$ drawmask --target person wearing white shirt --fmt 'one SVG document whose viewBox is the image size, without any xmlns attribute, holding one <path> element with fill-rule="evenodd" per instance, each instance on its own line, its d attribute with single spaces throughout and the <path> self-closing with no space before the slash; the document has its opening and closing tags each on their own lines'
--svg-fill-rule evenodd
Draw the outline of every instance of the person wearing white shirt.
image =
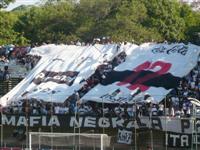
<svg viewBox="0 0 200 150">
<path fill-rule="evenodd" d="M 59 114 L 60 112 L 60 107 L 58 105 L 54 107 L 54 110 L 55 114 Z"/>
<path fill-rule="evenodd" d="M 103 110 L 104 115 L 110 114 L 109 113 L 109 108 L 108 107 L 104 107 Z"/>
<path fill-rule="evenodd" d="M 131 118 L 135 117 L 135 111 L 136 113 L 135 109 L 136 111 L 135 106 L 136 105 L 132 106 L 128 106 L 127 110 L 129 117 L 133 117 Z"/>
<path fill-rule="evenodd" d="M 158 114 L 159 116 L 163 116 L 164 112 L 164 105 L 163 104 L 159 104 Z"/>
<path fill-rule="evenodd" d="M 118 107 L 115 107 L 114 111 L 117 116 L 119 116 L 121 112 L 121 110 L 120 106 L 116 106 Z"/>
<path fill-rule="evenodd" d="M 84 108 L 84 104 L 81 104 L 79 108 L 79 114 L 81 115 L 85 115 L 83 114 L 87 113 L 87 111 L 85 107 Z"/>
<path fill-rule="evenodd" d="M 90 105 L 86 104 L 84 106 L 86 113 L 91 113 L 92 111 L 92 107 Z"/>
<path fill-rule="evenodd" d="M 158 112 L 158 111 L 155 104 L 151 107 L 153 108 L 151 110 L 152 116 L 157 116 Z"/>
</svg>

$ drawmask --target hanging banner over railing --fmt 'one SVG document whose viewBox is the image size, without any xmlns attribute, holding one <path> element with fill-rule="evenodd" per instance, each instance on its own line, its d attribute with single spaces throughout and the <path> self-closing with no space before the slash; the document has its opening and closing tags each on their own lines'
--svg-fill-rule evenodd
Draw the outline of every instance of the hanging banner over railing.
<svg viewBox="0 0 200 150">
<path fill-rule="evenodd" d="M 184 148 L 190 148 L 192 144 L 192 135 L 190 134 L 174 133 L 172 132 L 167 132 L 165 135 L 165 144 L 166 144 L 165 146 L 169 147 Z"/>
<path fill-rule="evenodd" d="M 118 143 L 127 144 L 131 144 L 132 142 L 132 131 L 130 131 L 123 129 L 118 129 L 117 141 Z"/>
<path fill-rule="evenodd" d="M 141 117 L 136 119 L 136 123 L 135 125 L 134 120 L 125 120 L 121 118 L 115 117 L 107 117 L 85 116 L 80 116 L 78 120 L 75 119 L 75 116 L 67 115 L 41 115 L 43 116 L 36 115 L 25 117 L 27 116 L 21 115 L 7 115 L 3 114 L 1 119 L 1 116 L 0 119 L 0 124 L 2 123 L 3 125 L 8 126 L 24 126 L 28 125 L 30 127 L 42 127 L 40 126 L 46 127 L 44 126 L 49 127 L 51 126 L 69 128 L 74 127 L 74 125 L 79 126 L 82 128 L 108 128 L 117 129 L 121 128 L 130 129 L 136 128 L 137 129 L 143 129 L 147 128 L 152 129 L 177 133 L 182 133 L 191 134 L 194 130 L 196 127 L 197 131 L 195 132 L 200 133 L 200 118 L 192 119 L 194 118 L 184 118 L 186 119 L 181 118 L 161 117 L 152 117 L 151 119 L 148 117 Z"/>
</svg>

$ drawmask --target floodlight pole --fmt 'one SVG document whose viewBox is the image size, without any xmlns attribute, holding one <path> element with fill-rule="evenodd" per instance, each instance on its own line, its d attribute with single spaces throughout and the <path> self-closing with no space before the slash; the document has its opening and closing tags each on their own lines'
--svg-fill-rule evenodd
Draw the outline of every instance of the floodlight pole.
<svg viewBox="0 0 200 150">
<path fill-rule="evenodd" d="M 104 123 L 104 119 L 105 115 L 104 114 L 104 99 L 102 97 L 102 109 L 103 115 L 102 113 L 103 117 L 103 135 L 105 132 Z"/>
<path fill-rule="evenodd" d="M 1 113 L 1 147 L 3 147 L 3 114 L 2 105 L 1 107 L 1 111 L 0 109 Z"/>
<path fill-rule="evenodd" d="M 29 119 L 28 118 L 29 108 L 28 103 L 28 99 L 26 96 L 26 102 L 25 109 L 25 113 L 26 117 L 25 115 L 26 119 L 26 148 L 28 148 L 28 143 L 29 145 L 28 138 L 28 134 L 29 136 L 28 131 L 28 125 Z"/>
<path fill-rule="evenodd" d="M 74 114 L 75 118 L 74 125 L 74 130 L 73 143 L 73 150 L 75 150 L 75 139 L 76 129 L 76 125 L 77 121 L 76 118 L 77 120 L 76 113 L 76 105 L 74 109 L 75 110 Z"/>
<path fill-rule="evenodd" d="M 79 150 L 81 149 L 80 146 L 80 126 L 79 122 L 80 114 L 78 106 L 79 107 L 76 102 L 77 107 L 76 105 L 77 109 L 78 113 L 77 111 L 78 115 L 78 130 L 79 134 L 78 132 L 79 138 L 79 143 L 78 141 Z M 78 100 L 77 103 L 79 100 L 78 98 Z"/>
<path fill-rule="evenodd" d="M 193 141 L 194 141 L 194 137 L 193 137 L 193 131 L 195 132 L 195 142 L 196 142 L 195 144 L 195 148 L 197 150 L 198 147 L 197 147 L 198 138 L 197 138 L 197 126 L 196 126 L 196 105 L 193 104 L 193 107 L 194 109 L 193 109 L 193 116 L 192 117 L 193 126 L 192 126 L 192 146 L 191 149 L 193 149 Z M 193 130 L 194 129 L 194 130 Z"/>
<path fill-rule="evenodd" d="M 101 133 L 101 150 L 104 150 L 103 139 L 103 135 Z"/>
<path fill-rule="evenodd" d="M 38 141 L 39 145 L 39 149 L 41 149 L 41 137 L 40 136 L 41 128 L 39 128 L 39 136 Z"/>
<path fill-rule="evenodd" d="M 150 139 L 151 143 L 151 146 L 152 150 L 153 150 L 153 138 L 152 125 L 152 114 L 151 109 L 152 111 L 152 105 L 150 105 L 150 109 L 149 113 L 150 117 L 150 135 L 151 141 Z"/>
<path fill-rule="evenodd" d="M 137 137 L 136 133 L 137 135 L 136 129 L 136 125 L 137 115 L 136 117 L 137 113 L 136 100 L 137 99 L 134 100 L 135 104 L 135 117 L 134 126 L 135 130 L 134 128 L 135 134 L 135 141 L 134 139 L 135 143 L 135 150 L 137 150 Z"/>
<path fill-rule="evenodd" d="M 51 115 L 50 113 L 52 119 L 53 114 L 53 105 L 52 92 L 50 94 L 51 103 L 51 107 L 50 111 Z M 53 150 L 53 138 L 51 138 L 51 149 Z M 51 122 L 51 133 L 53 133 L 53 124 Z"/>
<path fill-rule="evenodd" d="M 164 108 L 165 118 L 165 150 L 167 150 L 167 146 L 168 146 L 166 142 L 166 140 L 167 136 L 166 138 L 167 132 L 167 122 L 166 109 L 166 101 L 167 97 L 165 96 Z"/>
<path fill-rule="evenodd" d="M 196 111 L 197 113 L 196 105 L 195 107 L 195 132 L 196 138 L 196 142 L 195 147 L 196 145 L 196 150 L 198 150 L 198 145 L 197 144 L 198 140 L 197 133 L 197 121 L 196 123 L 197 116 Z"/>
<path fill-rule="evenodd" d="M 32 150 L 32 142 L 31 144 L 32 140 L 31 137 L 32 139 L 31 134 L 30 132 L 29 134 L 29 150 Z M 40 149 L 40 148 L 39 147 L 39 149 Z"/>
<path fill-rule="evenodd" d="M 193 114 L 196 114 L 194 116 L 191 117 L 194 118 L 193 120 L 193 123 L 194 124 L 193 126 L 192 129 L 194 128 L 195 131 L 195 137 L 196 137 L 196 144 L 195 144 L 196 150 L 198 149 L 198 143 L 197 142 L 198 142 L 198 137 L 197 137 L 199 135 L 197 134 L 197 123 L 196 123 L 197 114 L 196 113 L 197 111 L 196 111 L 197 109 L 195 104 L 193 104 L 193 108 L 195 109 L 193 110 Z M 198 99 L 195 98 L 189 98 L 195 100 L 195 101 L 199 101 Z M 192 148 L 193 148 L 193 144 L 192 144 Z M 193 136 L 193 133 L 192 133 L 192 136 Z M 195 118 L 194 118 L 195 117 Z M 195 124 L 194 123 L 195 123 Z M 193 131 L 193 130 L 192 130 Z M 192 138 L 193 139 L 193 138 Z"/>
</svg>

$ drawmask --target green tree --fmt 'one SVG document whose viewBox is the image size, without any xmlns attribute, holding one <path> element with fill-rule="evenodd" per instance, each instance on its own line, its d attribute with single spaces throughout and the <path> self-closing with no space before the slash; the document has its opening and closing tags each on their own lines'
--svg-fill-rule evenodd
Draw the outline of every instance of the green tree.
<svg viewBox="0 0 200 150">
<path fill-rule="evenodd" d="M 34 7 L 32 8 L 21 16 L 20 16 L 18 21 L 15 26 L 15 30 L 19 32 L 24 32 L 24 36 L 28 39 L 33 43 L 38 43 L 49 42 L 54 43 L 61 42 L 65 42 L 68 38 L 69 35 L 71 39 L 71 34 L 73 33 L 74 27 L 73 29 L 74 24 L 71 20 L 71 19 L 73 15 L 73 5 L 70 3 L 55 3 L 57 4 L 49 5 L 45 5 L 41 7 Z"/>
<path fill-rule="evenodd" d="M 175 0 L 169 0 L 171 1 L 163 0 L 151 0 L 145 1 L 147 0 L 142 0 L 146 7 L 147 8 L 148 18 L 145 23 L 145 26 L 147 26 L 150 28 L 155 28 L 163 37 L 165 39 L 169 41 L 177 41 L 184 40 L 185 38 L 184 33 L 185 27 L 185 23 L 184 19 L 180 16 L 181 6 L 180 8 L 180 3 Z"/>
<path fill-rule="evenodd" d="M 108 34 L 112 36 L 116 41 L 122 41 L 126 40 L 127 41 L 131 41 L 133 40 L 140 43 L 154 40 L 160 40 L 161 37 L 160 36 L 157 32 L 147 28 L 144 25 L 143 27 L 143 22 L 146 20 L 147 16 L 147 11 L 144 5 L 137 0 L 132 0 L 131 2 L 127 1 L 123 1 L 123 2 L 118 9 L 118 10 L 112 18 L 108 20 L 107 27 L 108 25 L 111 30 L 108 30 Z"/>
<path fill-rule="evenodd" d="M 20 43 L 23 41 L 21 41 L 17 38 L 21 36 L 21 34 L 17 32 L 13 29 L 13 27 L 14 25 L 17 20 L 17 15 L 13 13 L 9 12 L 0 11 L 0 28 L 1 26 L 0 31 L 0 45 L 9 44 L 18 44 L 16 45 L 26 44 L 28 40 L 24 39 L 23 43 Z"/>
<path fill-rule="evenodd" d="M 200 31 L 200 13 L 198 12 L 193 11 L 188 5 L 182 5 L 181 9 L 181 13 L 180 13 L 182 18 L 184 19 L 185 23 L 185 40 L 188 41 L 192 41 L 197 44 L 200 44 L 199 39 L 200 39 L 199 35 Z"/>
<path fill-rule="evenodd" d="M 16 43 L 27 43 L 27 40 L 33 43 L 41 43 L 45 42 L 56 43 L 65 43 L 76 40 L 89 41 L 96 37 L 110 36 L 115 42 L 124 41 L 131 41 L 133 40 L 137 43 L 147 42 L 152 40 L 160 42 L 165 40 L 172 41 L 188 41 L 195 42 L 197 36 L 200 31 L 199 27 L 200 25 L 200 13 L 192 11 L 189 6 L 178 3 L 177 0 L 121 0 L 82 0 L 78 3 L 74 0 L 65 1 L 61 0 L 44 0 L 48 2 L 39 7 L 35 7 L 19 9 L 16 11 L 10 12 L 10 16 L 1 16 L 2 18 L 0 22 L 2 27 L 4 27 L 1 32 L 2 40 L 12 41 Z M 1 21 L 6 19 L 8 17 L 8 21 Z M 10 17 L 14 14 L 14 18 Z M 10 37 L 6 38 L 2 36 Z"/>
<path fill-rule="evenodd" d="M 147 16 L 146 11 L 146 7 L 137 0 L 120 0 L 116 1 L 108 0 L 93 1 L 89 0 L 81 0 L 75 12 L 77 13 L 76 22 L 78 23 L 77 28 L 76 34 L 82 38 L 88 40 L 90 40 L 95 37 L 111 36 L 114 41 L 123 41 L 125 40 L 130 41 L 134 40 L 138 42 L 150 41 L 153 39 L 159 39 L 161 36 L 155 31 L 148 29 L 141 24 Z"/>
<path fill-rule="evenodd" d="M 16 1 L 14 0 L 0 0 L 0 10 L 2 8 L 6 8 L 7 7 L 9 3 Z"/>
</svg>

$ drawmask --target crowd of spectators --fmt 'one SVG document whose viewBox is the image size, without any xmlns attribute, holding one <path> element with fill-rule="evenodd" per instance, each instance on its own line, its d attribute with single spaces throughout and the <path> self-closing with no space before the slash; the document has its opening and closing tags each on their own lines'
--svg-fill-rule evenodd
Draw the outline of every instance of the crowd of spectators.
<svg viewBox="0 0 200 150">
<path fill-rule="evenodd" d="M 17 76 L 13 76 L 16 74 L 14 71 L 17 71 L 17 67 L 16 70 L 11 70 L 17 66 L 20 66 L 22 69 L 22 67 L 26 69 L 26 72 L 30 71 L 36 65 L 40 58 L 41 57 L 37 56 L 28 55 L 28 51 L 29 52 L 31 48 L 29 47 L 19 47 L 12 45 L 8 45 L 4 46 L 0 46 L 0 80 L 7 80 L 12 76 L 20 78 L 22 78 L 25 76 L 22 76 L 19 72 Z"/>
<path fill-rule="evenodd" d="M 173 97 L 168 97 L 165 103 L 155 103 L 144 101 L 135 104 L 121 103 L 117 104 L 100 103 L 89 101 L 84 103 L 80 103 L 78 100 L 74 106 L 68 102 L 66 103 L 54 103 L 41 101 L 35 100 L 37 99 L 25 100 L 25 99 L 20 101 L 14 102 L 9 106 L 5 107 L 0 106 L 0 110 L 5 114 L 10 114 L 33 115 L 63 115 L 68 114 L 73 115 L 77 114 L 78 115 L 90 115 L 98 117 L 103 117 L 101 116 L 110 117 L 117 117 L 125 119 L 133 119 L 136 117 L 149 116 L 147 117 L 156 116 L 162 116 L 179 117 L 177 118 L 184 117 L 189 117 L 193 114 L 193 110 L 194 108 L 191 102 L 185 96 L 185 98 L 181 103 L 181 104 L 177 101 L 173 101 Z"/>
</svg>

